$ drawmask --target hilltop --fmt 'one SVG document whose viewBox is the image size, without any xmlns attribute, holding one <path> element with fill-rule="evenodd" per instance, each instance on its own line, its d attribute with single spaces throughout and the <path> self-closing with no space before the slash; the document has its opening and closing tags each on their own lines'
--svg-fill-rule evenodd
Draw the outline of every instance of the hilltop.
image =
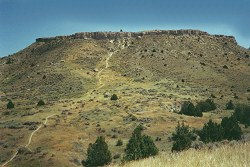
<svg viewBox="0 0 250 167">
<path fill-rule="evenodd" d="M 221 35 L 211 35 L 206 32 L 195 30 L 157 30 L 153 31 L 133 32 L 84 32 L 71 35 L 46 38 L 37 38 L 35 42 L 26 48 L 10 56 L 0 58 L 0 128 L 1 132 L 0 143 L 0 164 L 6 162 L 20 146 L 25 146 L 32 132 L 41 125 L 40 129 L 35 133 L 29 146 L 31 153 L 18 155 L 10 164 L 14 166 L 34 166 L 38 165 L 47 166 L 68 166 L 79 165 L 79 161 L 86 157 L 87 144 L 94 141 L 97 135 L 104 135 L 112 151 L 121 155 L 125 146 L 115 147 L 116 139 L 121 138 L 126 143 L 135 125 L 142 123 L 146 128 L 145 132 L 156 138 L 162 138 L 156 144 L 161 151 L 168 152 L 170 148 L 168 138 L 178 122 L 184 122 L 192 127 L 199 128 L 210 119 L 219 122 L 223 116 L 229 116 L 232 112 L 225 110 L 225 103 L 232 99 L 234 103 L 244 103 L 249 104 L 250 96 L 250 51 L 238 45 L 234 37 Z M 194 103 L 211 97 L 218 107 L 215 111 L 206 113 L 200 118 L 177 114 L 181 103 L 188 100 Z M 9 98 L 15 103 L 15 109 L 7 110 L 6 105 Z M 38 100 L 45 100 L 45 106 L 37 106 Z M 114 93 L 118 96 L 118 100 L 109 100 Z M 247 128 L 243 130 L 247 135 L 250 130 Z M 114 161 L 119 163 L 120 159 Z M 42 124 L 46 121 L 46 125 Z"/>
</svg>

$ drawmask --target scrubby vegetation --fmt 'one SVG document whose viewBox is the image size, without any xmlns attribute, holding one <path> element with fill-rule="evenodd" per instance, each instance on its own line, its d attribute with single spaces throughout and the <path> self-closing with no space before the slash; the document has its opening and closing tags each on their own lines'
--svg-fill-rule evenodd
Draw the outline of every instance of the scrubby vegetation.
<svg viewBox="0 0 250 167">
<path fill-rule="evenodd" d="M 122 146 L 123 145 L 123 141 L 120 139 L 119 138 L 116 144 L 116 146 Z"/>
<path fill-rule="evenodd" d="M 43 100 L 39 100 L 39 103 L 38 101 L 37 106 L 41 106 L 45 105 L 45 102 Z"/>
<path fill-rule="evenodd" d="M 10 99 L 7 104 L 7 109 L 13 109 L 14 108 L 14 104 Z"/>
<path fill-rule="evenodd" d="M 250 106 L 245 104 L 238 104 L 235 109 L 234 114 L 233 112 L 233 117 L 237 118 L 235 119 L 239 121 L 239 123 L 249 126 L 250 124 Z"/>
<path fill-rule="evenodd" d="M 111 97 L 111 100 L 118 100 L 118 96 L 115 94 L 114 93 Z"/>
<path fill-rule="evenodd" d="M 178 124 L 177 128 L 176 126 L 175 132 L 172 133 L 172 137 L 171 138 L 173 142 L 172 151 L 182 151 L 186 149 L 190 148 L 191 145 L 193 140 L 195 140 L 195 138 L 194 133 L 190 130 L 189 126 L 187 126 L 183 124 Z"/>
<path fill-rule="evenodd" d="M 233 110 L 235 107 L 231 99 L 226 105 L 226 109 L 229 110 Z"/>
<path fill-rule="evenodd" d="M 216 109 L 216 105 L 212 99 L 208 99 L 204 101 L 202 101 L 197 103 L 196 108 L 199 112 L 206 112 L 211 111 Z"/>
<path fill-rule="evenodd" d="M 206 99 L 208 100 L 198 102 L 196 106 L 191 102 L 190 101 L 186 101 L 182 104 L 181 109 L 182 110 L 178 113 L 190 116 L 201 117 L 203 116 L 203 112 L 206 112 L 214 110 L 217 108 L 216 105 L 212 99 Z"/>
<path fill-rule="evenodd" d="M 108 146 L 106 142 L 104 137 L 100 136 L 101 137 L 98 137 L 94 144 L 90 143 L 90 144 L 87 151 L 87 159 L 82 161 L 82 164 L 87 167 L 103 166 L 109 164 L 111 161 L 112 160 L 111 153 L 108 148 Z"/>
<path fill-rule="evenodd" d="M 202 117 L 202 115 L 203 115 L 201 111 L 196 109 L 196 108 L 193 104 L 192 102 L 186 101 L 182 104 L 180 114 L 188 115 L 189 116 Z"/>
<path fill-rule="evenodd" d="M 240 140 L 243 133 L 238 123 L 238 122 L 234 116 L 230 116 L 232 117 L 224 117 L 221 122 L 220 124 L 216 123 L 211 120 L 209 120 L 208 124 L 207 122 L 204 126 L 198 133 L 202 141 L 206 143 L 213 142 L 215 142 L 225 140 Z"/>
<path fill-rule="evenodd" d="M 228 118 L 228 117 L 223 118 L 221 122 L 221 126 L 223 130 L 223 139 L 232 140 L 240 140 L 242 135 L 243 134 L 241 129 L 236 118 L 231 116 L 231 117 Z"/>
<path fill-rule="evenodd" d="M 211 120 L 209 120 L 209 122 L 204 125 L 204 126 L 198 133 L 202 141 L 205 143 L 220 141 L 223 139 L 224 132 L 222 126 L 221 128 L 220 124 L 216 123 Z"/>
<path fill-rule="evenodd" d="M 153 156 L 158 154 L 158 150 L 156 146 L 150 136 L 144 135 L 142 135 L 143 127 L 140 125 L 136 127 L 133 132 L 131 138 L 130 138 L 125 150 L 125 155 L 124 160 L 128 161 L 132 160 L 136 160 Z"/>
</svg>

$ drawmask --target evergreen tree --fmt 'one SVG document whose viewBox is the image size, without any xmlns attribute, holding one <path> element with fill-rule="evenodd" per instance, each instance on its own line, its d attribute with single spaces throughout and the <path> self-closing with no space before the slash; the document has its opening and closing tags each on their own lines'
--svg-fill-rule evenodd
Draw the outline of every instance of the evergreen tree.
<svg viewBox="0 0 250 167">
<path fill-rule="evenodd" d="M 226 109 L 229 110 L 233 110 L 234 109 L 234 105 L 231 99 L 226 105 Z"/>
<path fill-rule="evenodd" d="M 156 155 L 158 154 L 158 150 L 151 137 L 146 135 L 143 135 L 142 138 L 142 142 L 141 146 L 142 152 L 142 157 L 145 158 Z"/>
<path fill-rule="evenodd" d="M 197 110 L 195 106 L 194 106 L 192 102 L 188 101 L 186 101 L 182 104 L 180 114 L 188 115 L 189 116 L 193 116 L 202 117 L 203 115 L 201 111 L 202 110 Z"/>
<path fill-rule="evenodd" d="M 9 102 L 7 104 L 7 109 L 13 109 L 14 108 L 14 104 L 10 99 Z"/>
<path fill-rule="evenodd" d="M 224 117 L 222 120 L 221 125 L 224 131 L 224 139 L 231 140 L 240 140 L 242 135 L 243 134 L 239 125 L 235 117 Z"/>
<path fill-rule="evenodd" d="M 223 129 L 220 124 L 218 124 L 214 122 L 210 119 L 208 123 L 206 123 L 203 127 L 198 133 L 198 134 L 203 142 L 207 143 L 212 142 L 220 141 L 223 140 L 224 133 Z"/>
<path fill-rule="evenodd" d="M 142 135 L 142 133 L 143 127 L 140 125 L 136 127 L 133 132 L 131 138 L 130 138 L 125 150 L 125 155 L 124 159 L 127 161 L 134 160 L 136 160 L 144 158 L 151 156 L 157 155 L 158 154 L 158 150 L 150 136 L 144 135 Z"/>
<path fill-rule="evenodd" d="M 235 110 L 233 114 L 233 118 L 234 116 L 239 122 L 240 123 L 246 125 L 250 125 L 250 106 L 248 105 L 242 104 L 238 104 L 235 108 Z"/>
<path fill-rule="evenodd" d="M 43 100 L 39 100 L 39 103 L 38 101 L 37 106 L 41 106 L 45 105 L 45 102 Z"/>
<path fill-rule="evenodd" d="M 191 145 L 193 140 L 195 140 L 195 138 L 194 133 L 190 130 L 189 126 L 185 126 L 183 123 L 182 125 L 178 124 L 177 128 L 176 126 L 175 132 L 172 133 L 172 137 L 171 138 L 173 141 L 172 151 L 180 151 L 190 148 Z"/>
<path fill-rule="evenodd" d="M 119 139 L 116 144 L 116 146 L 122 146 L 123 145 L 123 141 L 120 139 Z"/>
<path fill-rule="evenodd" d="M 111 100 L 118 100 L 118 96 L 115 94 L 114 93 L 111 97 Z"/>
<path fill-rule="evenodd" d="M 196 109 L 201 111 L 202 112 L 206 112 L 211 111 L 216 109 L 216 105 L 213 100 L 209 99 L 207 99 L 207 100 L 199 102 L 196 106 Z"/>
<path fill-rule="evenodd" d="M 82 161 L 82 164 L 87 167 L 91 167 L 102 166 L 106 165 L 110 163 L 112 159 L 110 151 L 108 150 L 108 146 L 106 142 L 104 137 L 100 136 L 101 137 L 98 137 L 94 144 L 90 143 L 90 144 L 87 151 L 87 159 Z"/>
</svg>

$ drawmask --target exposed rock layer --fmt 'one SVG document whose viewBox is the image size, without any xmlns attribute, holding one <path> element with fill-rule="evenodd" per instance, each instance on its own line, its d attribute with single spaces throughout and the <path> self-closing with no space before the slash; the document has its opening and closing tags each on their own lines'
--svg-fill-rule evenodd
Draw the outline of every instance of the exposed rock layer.
<svg viewBox="0 0 250 167">
<path fill-rule="evenodd" d="M 191 35 L 202 36 L 204 35 L 213 37 L 217 38 L 221 38 L 226 39 L 232 42 L 238 44 L 233 36 L 217 35 L 211 35 L 208 33 L 203 31 L 197 30 L 154 30 L 152 31 L 132 32 L 86 32 L 76 33 L 72 35 L 66 36 L 60 36 L 45 38 L 37 38 L 36 41 L 39 42 L 47 42 L 53 40 L 73 39 L 87 39 L 89 38 L 101 40 L 99 39 L 115 39 L 119 38 L 136 37 L 141 37 L 145 35 L 173 35 L 177 36 L 184 35 Z"/>
</svg>

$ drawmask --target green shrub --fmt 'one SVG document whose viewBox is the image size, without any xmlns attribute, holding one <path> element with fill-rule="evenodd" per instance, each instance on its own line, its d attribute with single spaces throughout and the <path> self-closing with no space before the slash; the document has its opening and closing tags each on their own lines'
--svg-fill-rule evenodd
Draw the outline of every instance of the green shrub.
<svg viewBox="0 0 250 167">
<path fill-rule="evenodd" d="M 10 99 L 9 102 L 7 104 L 7 109 L 13 109 L 14 108 L 14 104 Z"/>
<path fill-rule="evenodd" d="M 188 115 L 189 116 L 202 117 L 203 115 L 201 111 L 202 110 L 197 110 L 195 106 L 194 106 L 192 102 L 188 101 L 186 101 L 182 104 L 180 114 Z"/>
<path fill-rule="evenodd" d="M 12 64 L 13 63 L 13 59 L 9 58 L 8 58 L 6 62 L 6 64 Z"/>
<path fill-rule="evenodd" d="M 239 104 L 237 105 L 236 105 L 234 113 L 233 112 L 233 117 L 237 118 L 235 119 L 239 121 L 239 123 L 247 125 L 250 125 L 250 106 L 248 105 L 243 104 Z"/>
<path fill-rule="evenodd" d="M 115 94 L 114 93 L 111 97 L 111 100 L 118 100 L 118 96 Z"/>
<path fill-rule="evenodd" d="M 91 167 L 102 166 L 106 165 L 110 163 L 112 159 L 110 151 L 108 150 L 108 146 L 106 142 L 104 137 L 100 136 L 101 137 L 98 137 L 94 144 L 90 143 L 90 144 L 87 151 L 87 159 L 82 161 L 82 164 L 87 167 Z"/>
<path fill-rule="evenodd" d="M 236 118 L 231 116 L 231 117 L 227 118 L 229 117 L 224 117 L 222 120 L 221 125 L 223 129 L 224 133 L 224 137 L 222 138 L 229 140 L 240 140 L 242 135 L 243 134 L 241 129 L 236 119 Z"/>
<path fill-rule="evenodd" d="M 231 99 L 226 105 L 226 110 L 233 110 L 235 106 L 234 105 Z"/>
<path fill-rule="evenodd" d="M 214 122 L 210 119 L 208 123 L 207 122 L 199 132 L 198 130 L 198 134 L 200 137 L 201 141 L 203 141 L 205 143 L 214 142 L 223 140 L 224 135 L 224 131 L 220 124 L 218 124 Z"/>
<path fill-rule="evenodd" d="M 133 132 L 131 138 L 130 138 L 125 150 L 125 155 L 124 160 L 128 161 L 142 159 L 142 158 L 146 158 L 150 156 L 153 156 L 158 154 L 158 150 L 150 136 L 144 135 L 142 135 L 142 133 L 143 127 L 140 125 L 136 127 Z"/>
<path fill-rule="evenodd" d="M 116 146 L 122 146 L 123 145 L 123 141 L 120 139 L 119 139 L 116 144 Z"/>
<path fill-rule="evenodd" d="M 189 126 L 185 126 L 183 123 L 181 126 L 179 123 L 175 130 L 176 131 L 172 133 L 172 137 L 171 138 L 173 141 L 172 151 L 181 151 L 187 149 L 189 149 L 191 146 L 193 140 L 195 140 L 195 136 L 193 132 L 190 130 Z"/>
<path fill-rule="evenodd" d="M 213 100 L 209 99 L 207 99 L 207 100 L 199 102 L 198 104 L 197 102 L 196 109 L 199 110 L 201 112 L 206 112 L 211 111 L 216 109 L 216 105 Z"/>
<path fill-rule="evenodd" d="M 39 103 L 38 101 L 37 106 L 41 106 L 45 105 L 45 102 L 43 100 L 39 100 Z"/>
</svg>

